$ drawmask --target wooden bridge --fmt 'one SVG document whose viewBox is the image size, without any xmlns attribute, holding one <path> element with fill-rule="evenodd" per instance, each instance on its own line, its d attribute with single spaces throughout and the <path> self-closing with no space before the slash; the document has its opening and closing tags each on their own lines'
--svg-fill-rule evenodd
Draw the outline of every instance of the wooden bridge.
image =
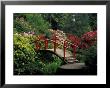
<svg viewBox="0 0 110 88">
<path fill-rule="evenodd" d="M 50 52 L 57 55 L 59 57 L 64 59 L 64 61 L 66 61 L 68 63 L 80 62 L 76 59 L 76 50 L 77 48 L 81 48 L 84 49 L 89 47 L 93 45 L 96 41 L 97 36 L 97 32 L 95 31 L 88 32 L 81 36 L 83 37 L 79 38 L 79 37 L 69 34 L 68 34 L 66 39 L 64 40 L 63 41 L 63 45 L 62 43 L 60 44 L 58 43 L 62 42 L 62 40 L 60 40 L 61 36 L 59 38 L 58 36 L 56 32 L 56 31 L 51 35 L 53 36 L 49 39 L 47 38 L 43 35 L 38 36 L 36 40 L 36 49 L 37 51 L 41 51 Z M 48 48 L 48 44 L 51 43 L 53 44 L 53 48 Z M 44 48 L 42 48 L 42 47 L 39 42 L 40 42 L 43 41 L 44 43 Z M 61 45 L 64 47 L 61 49 L 56 47 L 58 46 L 56 45 Z M 73 52 L 71 52 L 67 49 L 72 48 L 73 50 Z"/>
</svg>

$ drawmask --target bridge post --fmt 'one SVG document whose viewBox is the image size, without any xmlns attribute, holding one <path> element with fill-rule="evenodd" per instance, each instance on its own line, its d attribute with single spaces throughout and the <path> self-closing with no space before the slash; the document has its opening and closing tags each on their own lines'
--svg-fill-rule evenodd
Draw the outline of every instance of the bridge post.
<svg viewBox="0 0 110 88">
<path fill-rule="evenodd" d="M 73 45 L 73 57 L 75 61 L 76 59 L 76 47 L 77 46 Z"/>
<path fill-rule="evenodd" d="M 45 39 L 45 49 L 48 49 L 48 39 Z"/>
<path fill-rule="evenodd" d="M 40 48 L 40 46 L 37 42 L 36 44 L 36 50 L 39 50 Z"/>
<path fill-rule="evenodd" d="M 65 60 L 65 56 L 66 48 L 66 41 L 64 41 L 64 58 Z"/>
<path fill-rule="evenodd" d="M 55 37 L 54 40 L 54 52 L 56 52 L 56 36 L 53 37 Z"/>
</svg>

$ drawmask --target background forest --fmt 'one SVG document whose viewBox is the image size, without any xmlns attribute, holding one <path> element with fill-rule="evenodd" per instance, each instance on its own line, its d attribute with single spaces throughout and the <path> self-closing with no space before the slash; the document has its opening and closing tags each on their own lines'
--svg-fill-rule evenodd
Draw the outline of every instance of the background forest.
<svg viewBox="0 0 110 88">
<path fill-rule="evenodd" d="M 49 53 L 46 54 L 42 53 L 37 53 L 35 49 L 35 44 L 36 36 L 43 34 L 48 38 L 52 37 L 51 36 L 49 29 L 53 29 L 53 27 L 56 27 L 57 29 L 66 33 L 72 34 L 77 36 L 80 37 L 85 33 L 91 31 L 96 31 L 97 29 L 97 14 L 95 13 L 55 13 L 14 13 L 14 18 L 13 16 L 14 24 L 13 22 L 14 40 L 14 75 L 34 75 L 39 74 L 37 75 L 45 74 L 43 75 L 52 74 L 56 74 L 59 67 L 60 66 L 65 63 L 64 62 L 64 61 L 55 55 L 49 55 Z M 95 45 L 83 50 L 84 49 L 77 49 L 77 52 L 76 57 L 80 62 L 84 62 L 90 69 L 96 69 L 97 67 L 97 44 L 95 44 Z M 51 45 L 48 46 L 51 47 Z M 44 46 L 43 44 L 42 46 Z"/>
</svg>

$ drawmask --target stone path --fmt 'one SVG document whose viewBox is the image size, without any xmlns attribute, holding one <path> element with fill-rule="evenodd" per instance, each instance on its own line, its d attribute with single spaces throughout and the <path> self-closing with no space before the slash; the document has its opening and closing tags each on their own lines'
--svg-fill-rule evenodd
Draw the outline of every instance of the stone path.
<svg viewBox="0 0 110 88">
<path fill-rule="evenodd" d="M 66 64 L 61 66 L 60 68 L 63 69 L 81 69 L 87 66 L 85 66 L 85 63 L 84 63 L 75 63 L 71 64 Z"/>
</svg>

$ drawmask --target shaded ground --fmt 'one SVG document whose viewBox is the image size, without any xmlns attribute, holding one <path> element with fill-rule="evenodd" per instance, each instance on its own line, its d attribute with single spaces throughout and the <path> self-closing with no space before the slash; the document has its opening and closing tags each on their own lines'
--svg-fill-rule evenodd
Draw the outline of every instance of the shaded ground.
<svg viewBox="0 0 110 88">
<path fill-rule="evenodd" d="M 67 64 L 60 67 L 59 68 L 56 73 L 56 75 L 97 75 L 97 69 L 93 67 L 94 68 L 90 68 L 84 65 L 84 63 L 77 63 L 75 64 Z"/>
<path fill-rule="evenodd" d="M 56 74 L 56 76 L 61 75 L 72 75 L 70 76 L 74 75 L 72 76 L 77 75 L 97 75 L 97 68 L 95 67 L 96 68 L 92 67 L 94 68 L 90 68 L 84 65 L 86 64 L 83 63 L 76 63 L 72 64 L 67 64 L 63 65 L 56 70 L 58 71 L 54 74 L 50 74 L 55 76 Z M 44 75 L 44 74 L 38 71 L 37 74 L 35 70 L 35 73 L 29 74 L 29 72 L 24 72 L 26 73 L 21 75 Z"/>
</svg>

